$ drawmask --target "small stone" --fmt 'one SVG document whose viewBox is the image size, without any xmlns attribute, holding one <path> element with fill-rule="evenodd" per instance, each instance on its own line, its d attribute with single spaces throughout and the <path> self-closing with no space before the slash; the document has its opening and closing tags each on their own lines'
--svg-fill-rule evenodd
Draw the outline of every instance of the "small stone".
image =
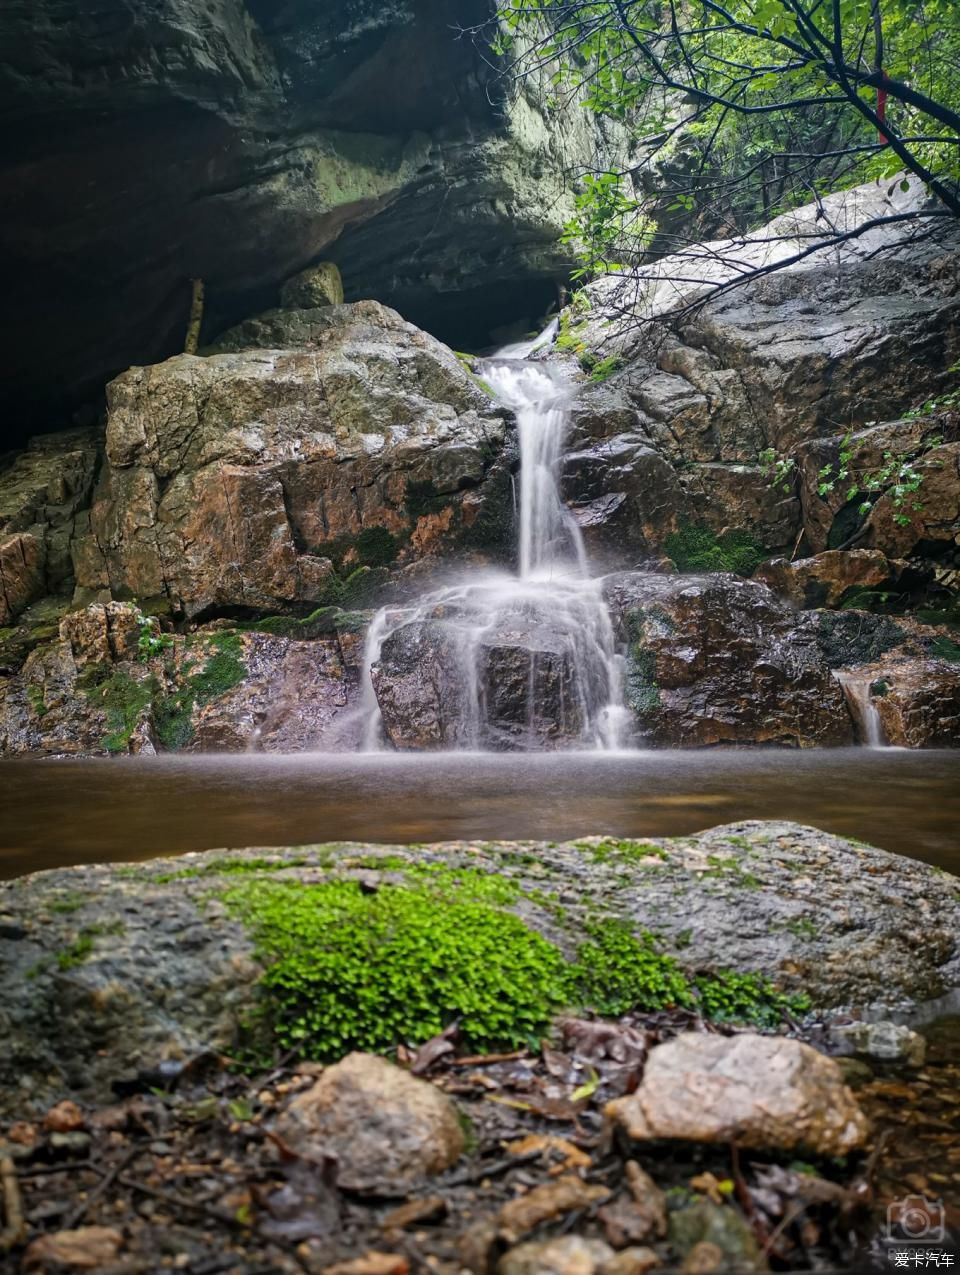
<svg viewBox="0 0 960 1275">
<path fill-rule="evenodd" d="M 35 1144 L 38 1138 L 38 1132 L 35 1125 L 24 1121 L 16 1121 L 10 1127 L 6 1135 L 7 1140 L 13 1143 L 24 1146 L 31 1146 Z"/>
<path fill-rule="evenodd" d="M 91 1226 L 40 1237 L 31 1243 L 24 1254 L 22 1270 L 26 1272 L 55 1272 L 69 1270 L 97 1270 L 116 1257 L 123 1243 L 123 1235 L 111 1228 Z"/>
<path fill-rule="evenodd" d="M 923 1067 L 926 1055 L 926 1043 L 923 1037 L 909 1028 L 892 1022 L 883 1021 L 872 1023 L 863 1022 L 831 1025 L 827 1033 L 829 1042 L 844 1053 L 886 1062 L 899 1062 L 911 1067 Z"/>
<path fill-rule="evenodd" d="M 81 1130 L 73 1130 L 62 1133 L 58 1132 L 49 1135 L 49 1145 L 52 1150 L 76 1155 L 87 1151 L 92 1141 L 91 1135 Z"/>
<path fill-rule="evenodd" d="M 696 1271 L 703 1275 L 719 1269 L 743 1271 L 766 1270 L 766 1265 L 753 1232 L 739 1212 L 729 1205 L 719 1206 L 704 1199 L 672 1213 L 669 1220 L 669 1239 L 675 1251 L 684 1256 L 683 1271 L 690 1275 Z M 703 1266 L 686 1267 L 687 1260 L 703 1262 Z M 715 1265 L 705 1265 L 717 1255 L 719 1259 Z"/>
<path fill-rule="evenodd" d="M 508 1202 L 500 1211 L 499 1220 L 500 1233 L 506 1240 L 513 1240 L 527 1233 L 546 1220 L 575 1210 L 606 1201 L 610 1195 L 609 1189 L 601 1186 L 588 1184 L 573 1174 L 560 1177 L 551 1182 L 535 1188 L 525 1195 Z"/>
<path fill-rule="evenodd" d="M 681 1268 L 681 1275 L 711 1275 L 715 1272 L 722 1270 L 726 1259 L 723 1250 L 717 1245 L 707 1241 L 703 1241 L 696 1244 L 687 1255 Z"/>
<path fill-rule="evenodd" d="M 317 1158 L 332 1157 L 338 1162 L 338 1184 L 354 1191 L 387 1182 L 394 1186 L 410 1183 L 443 1171 L 458 1160 L 464 1149 L 464 1137 L 453 1101 L 429 1082 L 415 1077 L 374 1054 L 352 1053 L 328 1070 L 307 1090 L 297 1095 L 277 1121 L 276 1131 L 292 1148 Z"/>
<path fill-rule="evenodd" d="M 616 1254 L 601 1267 L 600 1275 L 645 1275 L 654 1268 L 661 1265 L 660 1259 L 655 1251 L 647 1247 L 629 1247 Z"/>
<path fill-rule="evenodd" d="M 312 309 L 342 304 L 344 300 L 344 290 L 339 268 L 333 262 L 323 262 L 306 269 L 288 279 L 281 288 L 281 306 L 285 309 Z"/>
<path fill-rule="evenodd" d="M 71 1101 L 67 1100 L 58 1104 L 49 1110 L 44 1119 L 44 1129 L 48 1132 L 65 1133 L 80 1129 L 85 1125 L 84 1117 L 79 1107 Z"/>
<path fill-rule="evenodd" d="M 360 1258 L 335 1264 L 324 1269 L 323 1275 L 408 1275 L 409 1264 L 406 1258 L 398 1254 L 388 1254 L 374 1251 L 370 1251 Z"/>
<path fill-rule="evenodd" d="M 851 1091 L 845 1086 L 835 1061 L 792 1039 L 745 1033 L 730 1037 L 700 1033 L 685 1033 L 651 1051 L 640 1087 L 633 1094 L 609 1103 L 605 1111 L 635 1140 L 676 1139 L 699 1142 L 737 1142 L 741 1147 L 792 1150 L 799 1147 L 824 1156 L 844 1155 L 864 1144 L 869 1126 Z"/>
<path fill-rule="evenodd" d="M 581 1236 L 571 1235 L 544 1241 L 534 1241 L 522 1244 L 512 1249 L 501 1258 L 497 1268 L 498 1275 L 593 1275 L 615 1256 L 609 1246 L 601 1241 L 585 1239 Z"/>
</svg>

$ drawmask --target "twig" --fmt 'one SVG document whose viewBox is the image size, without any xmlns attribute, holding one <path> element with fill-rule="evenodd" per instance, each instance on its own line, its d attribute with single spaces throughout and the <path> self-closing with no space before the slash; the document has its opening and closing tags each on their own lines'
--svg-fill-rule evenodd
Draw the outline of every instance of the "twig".
<svg viewBox="0 0 960 1275">
<path fill-rule="evenodd" d="M 247 1230 L 247 1226 L 233 1215 L 217 1209 L 205 1202 L 155 1188 L 125 1175 L 118 1174 L 116 1179 L 120 1185 L 155 1199 L 174 1209 L 184 1209 L 205 1214 L 217 1222 L 236 1230 Z"/>
<path fill-rule="evenodd" d="M 9 1157 L 4 1157 L 0 1162 L 0 1180 L 2 1188 L 6 1225 L 0 1236 L 0 1251 L 7 1251 L 25 1242 L 27 1237 L 26 1223 L 23 1215 L 22 1202 L 14 1161 Z"/>
<path fill-rule="evenodd" d="M 541 1154 L 540 1149 L 523 1154 L 511 1156 L 494 1162 L 488 1165 L 480 1166 L 466 1170 L 454 1175 L 442 1184 L 446 1187 L 453 1187 L 475 1183 L 489 1177 L 497 1176 L 514 1168 L 530 1162 L 539 1158 Z"/>
<path fill-rule="evenodd" d="M 134 1146 L 127 1151 L 104 1175 L 99 1183 L 73 1211 L 64 1223 L 62 1230 L 74 1230 L 93 1205 L 103 1196 L 113 1183 L 128 1166 L 134 1160 L 143 1152 L 144 1148 L 140 1146 Z"/>
</svg>

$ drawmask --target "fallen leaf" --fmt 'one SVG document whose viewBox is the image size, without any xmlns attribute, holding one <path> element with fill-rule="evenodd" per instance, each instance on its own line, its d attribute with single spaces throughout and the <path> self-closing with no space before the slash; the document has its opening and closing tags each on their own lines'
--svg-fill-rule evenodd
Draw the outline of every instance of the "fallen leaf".
<svg viewBox="0 0 960 1275">
<path fill-rule="evenodd" d="M 591 1163 L 590 1156 L 567 1140 L 551 1135 L 532 1134 L 507 1144 L 506 1149 L 509 1154 L 517 1156 L 527 1156 L 537 1151 L 547 1158 L 558 1155 L 562 1157 L 561 1163 L 553 1165 L 550 1171 L 551 1175 L 580 1168 L 587 1168 Z"/>
<path fill-rule="evenodd" d="M 410 1060 L 409 1068 L 413 1075 L 421 1075 L 425 1073 L 441 1058 L 454 1052 L 455 1045 L 460 1035 L 459 1025 L 454 1022 L 417 1049 Z"/>
<path fill-rule="evenodd" d="M 431 1196 L 418 1199 L 413 1199 L 393 1210 L 383 1219 L 382 1226 L 384 1230 L 401 1230 L 413 1225 L 439 1221 L 444 1217 L 448 1209 L 447 1201 L 442 1196 Z"/>
<path fill-rule="evenodd" d="M 717 1205 L 722 1204 L 725 1198 L 733 1194 L 735 1186 L 731 1179 L 718 1179 L 711 1172 L 705 1172 L 691 1179 L 689 1184 L 692 1189 L 708 1196 L 711 1202 Z"/>
<path fill-rule="evenodd" d="M 91 1226 L 69 1231 L 63 1231 L 37 1238 L 28 1247 L 24 1255 L 22 1268 L 24 1272 L 68 1269 L 95 1270 L 108 1263 L 116 1257 L 123 1243 L 123 1236 L 115 1229 L 98 1226 Z"/>
</svg>

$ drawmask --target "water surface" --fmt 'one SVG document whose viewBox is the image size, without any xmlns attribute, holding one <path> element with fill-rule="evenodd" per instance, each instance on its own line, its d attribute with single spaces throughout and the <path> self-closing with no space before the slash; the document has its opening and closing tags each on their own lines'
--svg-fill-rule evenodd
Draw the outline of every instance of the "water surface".
<svg viewBox="0 0 960 1275">
<path fill-rule="evenodd" d="M 592 834 L 640 837 L 682 835 L 741 819 L 790 819 L 930 862 L 960 874 L 960 751 L 842 750 L 719 750 L 628 753 L 369 755 L 217 755 L 81 760 L 11 760 L 0 763 L 0 878 L 76 863 L 130 861 L 194 850 L 304 844 L 330 841 L 425 842 L 459 839 L 564 839 Z"/>
</svg>

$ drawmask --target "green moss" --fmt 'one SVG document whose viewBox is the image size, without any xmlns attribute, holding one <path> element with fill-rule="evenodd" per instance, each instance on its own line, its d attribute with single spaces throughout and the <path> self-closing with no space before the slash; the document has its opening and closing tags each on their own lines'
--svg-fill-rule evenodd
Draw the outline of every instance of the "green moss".
<svg viewBox="0 0 960 1275">
<path fill-rule="evenodd" d="M 731 572 L 744 576 L 750 576 L 758 565 L 768 557 L 767 550 L 746 530 L 730 530 L 719 537 L 707 528 L 688 523 L 666 538 L 664 547 L 680 572 Z"/>
<path fill-rule="evenodd" d="M 350 1048 L 385 1051 L 400 1043 L 426 1040 L 456 1019 L 472 1048 L 536 1040 L 566 997 L 566 966 L 559 951 L 515 917 L 480 903 L 462 901 L 426 890 L 385 885 L 370 895 L 353 882 L 334 882 L 313 886 L 288 886 L 272 881 L 227 891 L 227 904 L 247 921 L 269 966 L 261 983 L 273 1036 L 282 1047 L 300 1049 L 313 1057 L 337 1057 Z"/>
<path fill-rule="evenodd" d="M 809 998 L 802 995 L 785 995 L 770 980 L 759 974 L 739 974 L 729 971 L 720 971 L 714 974 L 699 976 L 694 980 L 694 986 L 703 1016 L 715 1022 L 748 1024 L 772 1030 L 778 1028 L 785 1018 L 805 1014 L 810 1008 Z"/>
<path fill-rule="evenodd" d="M 410 518 L 415 521 L 422 517 L 441 512 L 447 502 L 443 496 L 437 491 L 432 480 L 414 480 L 407 483 L 405 494 L 405 508 Z"/>
<path fill-rule="evenodd" d="M 942 660 L 953 663 L 960 663 L 960 644 L 944 637 L 938 637 L 931 641 L 929 649 L 931 655 Z"/>
<path fill-rule="evenodd" d="M 688 981 L 672 957 L 656 952 L 651 934 L 643 930 L 637 938 L 625 923 L 609 921 L 588 928 L 589 940 L 580 946 L 573 975 L 578 1000 L 603 1014 L 617 1016 L 636 1009 L 653 1010 L 667 1006 L 690 1004 L 691 996 Z"/>
<path fill-rule="evenodd" d="M 301 619 L 291 616 L 281 615 L 269 616 L 245 626 L 252 631 L 297 640 L 310 640 L 333 633 L 342 626 L 339 620 L 346 614 L 335 606 L 323 606 L 316 609 L 306 617 Z"/>
<path fill-rule="evenodd" d="M 105 748 L 111 753 L 124 752 L 127 748 L 132 734 L 145 710 L 150 706 L 157 684 L 152 677 L 138 680 L 119 670 L 109 673 L 104 680 L 97 680 L 97 673 L 103 674 L 103 670 L 91 669 L 82 688 L 84 695 L 105 711 L 107 732 L 102 741 Z"/>
<path fill-rule="evenodd" d="M 376 526 L 363 529 L 356 540 L 356 548 L 358 559 L 361 565 L 370 567 L 387 566 L 397 558 L 398 546 L 396 537 L 384 527 Z"/>
<path fill-rule="evenodd" d="M 242 859 L 230 858 L 218 858 L 195 867 L 189 867 L 152 877 L 155 882 L 166 883 L 175 880 L 224 875 L 260 874 L 264 872 L 282 871 L 306 865 L 310 862 L 306 856 L 296 856 L 281 860 L 256 857 Z"/>
<path fill-rule="evenodd" d="M 241 658 L 243 647 L 240 635 L 231 631 L 214 635 L 209 641 L 214 653 L 207 660 L 202 670 L 189 680 L 197 704 L 202 705 L 221 696 L 241 683 L 247 675 L 247 669 Z"/>
<path fill-rule="evenodd" d="M 42 719 L 48 710 L 45 701 L 45 695 L 43 686 L 38 684 L 29 684 L 26 690 L 26 694 L 28 702 L 33 713 L 38 719 Z"/>
<path fill-rule="evenodd" d="M 157 740 L 163 748 L 169 751 L 177 751 L 187 746 L 193 738 L 194 730 L 192 717 L 195 700 L 192 688 L 188 685 L 179 688 L 171 694 L 158 695 L 153 704 L 153 725 Z"/>
<path fill-rule="evenodd" d="M 50 912 L 63 915 L 74 913 L 84 906 L 88 899 L 88 895 L 78 891 L 68 891 L 48 905 Z"/>
<path fill-rule="evenodd" d="M 654 713 L 660 704 L 660 693 L 656 678 L 656 660 L 653 651 L 643 648 L 639 641 L 633 641 L 628 650 L 626 680 L 626 699 L 633 712 L 641 717 Z"/>
<path fill-rule="evenodd" d="M 56 959 L 57 966 L 62 971 L 67 971 L 84 963 L 92 953 L 95 941 L 98 937 L 122 935 L 126 928 L 124 922 L 119 921 L 97 924 L 82 929 L 72 944 L 58 953 Z"/>
<path fill-rule="evenodd" d="M 651 858 L 657 858 L 664 861 L 668 859 L 666 851 L 653 843 L 630 840 L 622 840 L 608 838 L 598 843 L 579 842 L 574 844 L 585 852 L 594 862 L 605 863 L 614 859 L 630 863 L 634 863 Z"/>
<path fill-rule="evenodd" d="M 708 869 L 700 875 L 705 879 L 721 879 L 744 888 L 759 888 L 762 883 L 755 875 L 746 870 L 736 858 L 730 858 L 713 855 L 707 855 Z"/>
</svg>

